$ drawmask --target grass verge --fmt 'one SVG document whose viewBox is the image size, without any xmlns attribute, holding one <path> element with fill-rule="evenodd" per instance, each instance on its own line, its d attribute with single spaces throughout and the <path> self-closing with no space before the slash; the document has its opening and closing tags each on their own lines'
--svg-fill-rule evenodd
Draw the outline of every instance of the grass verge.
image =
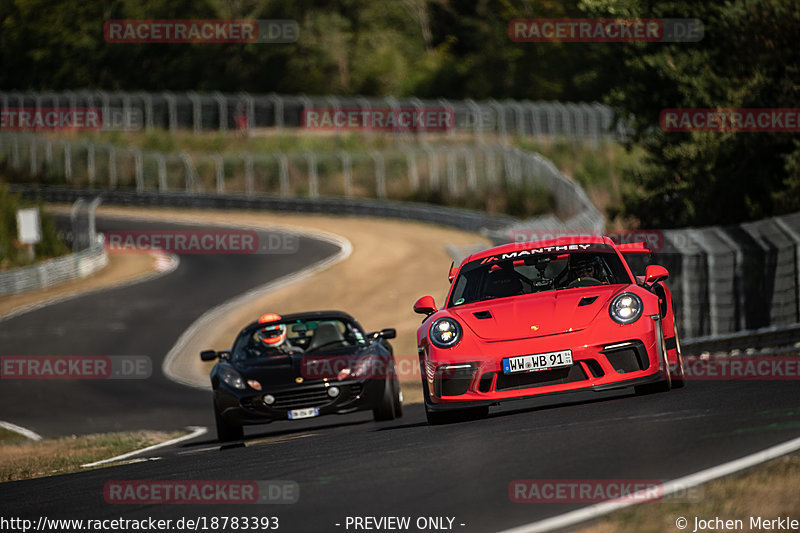
<svg viewBox="0 0 800 533">
<path fill-rule="evenodd" d="M 80 471 L 80 465 L 127 453 L 144 447 L 160 443 L 181 436 L 182 432 L 141 431 L 61 437 L 34 442 L 7 435 L 8 431 L 0 429 L 0 482 L 22 480 Z"/>
<path fill-rule="evenodd" d="M 642 504 L 623 509 L 576 530 L 580 533 L 655 533 L 680 531 L 675 522 L 681 517 L 689 521 L 685 531 L 694 531 L 696 518 L 704 520 L 718 518 L 725 520 L 742 520 L 744 531 L 751 531 L 750 517 L 762 517 L 770 520 L 782 517 L 800 519 L 800 453 L 772 460 L 764 465 L 703 485 L 700 490 L 701 494 L 696 503 L 667 503 L 655 502 Z"/>
</svg>

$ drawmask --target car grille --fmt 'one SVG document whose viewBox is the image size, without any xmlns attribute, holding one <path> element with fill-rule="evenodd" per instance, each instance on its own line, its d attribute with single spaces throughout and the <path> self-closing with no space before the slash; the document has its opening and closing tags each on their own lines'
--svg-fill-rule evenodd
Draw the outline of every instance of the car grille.
<svg viewBox="0 0 800 533">
<path fill-rule="evenodd" d="M 348 385 L 337 385 L 340 389 L 340 395 L 336 398 L 328 397 L 327 388 L 319 387 L 272 393 L 276 400 L 272 405 L 266 406 L 262 399 L 265 393 L 242 399 L 241 403 L 243 407 L 256 410 L 273 409 L 296 409 L 310 407 L 320 407 L 332 403 L 336 400 L 342 400 L 346 401 L 357 398 L 363 391 L 363 385 L 359 383 Z"/>
<path fill-rule="evenodd" d="M 277 399 L 271 407 L 281 409 L 291 409 L 321 406 L 334 400 L 327 395 L 327 389 L 318 389 L 295 391 L 272 394 Z"/>
<path fill-rule="evenodd" d="M 498 391 L 505 390 L 541 387 L 576 382 L 586 380 L 587 376 L 580 365 L 576 363 L 569 367 L 551 370 L 531 372 L 516 374 L 510 374 L 498 373 L 495 389 Z"/>
</svg>

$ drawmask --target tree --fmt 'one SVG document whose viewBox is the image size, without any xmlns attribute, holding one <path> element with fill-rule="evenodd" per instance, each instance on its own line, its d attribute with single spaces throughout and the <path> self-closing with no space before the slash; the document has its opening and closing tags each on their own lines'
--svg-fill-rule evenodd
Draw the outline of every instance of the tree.
<svg viewBox="0 0 800 533">
<path fill-rule="evenodd" d="M 800 51 L 794 42 L 800 33 L 800 4 L 794 0 L 738 0 L 721 3 L 703 3 L 688 1 L 654 2 L 649 10 L 645 10 L 642 3 L 632 0 L 583 0 L 582 8 L 593 16 L 700 18 L 704 22 L 705 36 L 699 43 L 636 43 L 619 45 L 619 59 L 624 77 L 606 97 L 631 130 L 630 143 L 640 143 L 648 153 L 642 165 L 627 170 L 625 174 L 637 187 L 627 198 L 623 214 L 637 218 L 642 226 L 669 228 L 678 226 L 735 223 L 800 209 L 800 154 L 792 133 L 697 132 L 689 133 L 664 132 L 658 126 L 659 113 L 666 108 L 800 108 L 800 93 L 796 85 L 800 68 Z"/>
</svg>

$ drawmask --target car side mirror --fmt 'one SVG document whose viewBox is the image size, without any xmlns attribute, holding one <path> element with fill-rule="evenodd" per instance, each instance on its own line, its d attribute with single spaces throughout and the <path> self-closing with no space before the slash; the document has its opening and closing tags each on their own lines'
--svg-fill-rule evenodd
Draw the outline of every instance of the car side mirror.
<svg viewBox="0 0 800 533">
<path fill-rule="evenodd" d="M 200 352 L 200 357 L 202 361 L 211 361 L 217 359 L 219 356 L 217 352 L 213 350 L 205 350 Z"/>
<path fill-rule="evenodd" d="M 413 308 L 415 313 L 429 315 L 437 311 L 434 298 L 431 296 L 423 296 L 416 301 Z"/>
<path fill-rule="evenodd" d="M 657 282 L 666 280 L 669 276 L 667 269 L 662 266 L 653 264 L 647 266 L 645 274 L 645 284 L 653 284 Z"/>
</svg>

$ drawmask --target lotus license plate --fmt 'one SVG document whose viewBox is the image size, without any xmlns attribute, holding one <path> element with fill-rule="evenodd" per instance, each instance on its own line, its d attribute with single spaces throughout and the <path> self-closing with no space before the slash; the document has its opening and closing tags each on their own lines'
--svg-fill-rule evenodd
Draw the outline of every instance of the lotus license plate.
<svg viewBox="0 0 800 533">
<path fill-rule="evenodd" d="M 315 407 L 310 408 L 291 410 L 288 413 L 288 417 L 290 420 L 294 420 L 314 417 L 319 416 L 319 408 Z"/>
<path fill-rule="evenodd" d="M 561 351 L 530 355 L 505 358 L 502 360 L 503 366 L 503 372 L 507 374 L 513 373 L 534 371 L 547 370 L 562 367 L 567 367 L 573 365 L 572 353 L 570 349 Z"/>
</svg>

